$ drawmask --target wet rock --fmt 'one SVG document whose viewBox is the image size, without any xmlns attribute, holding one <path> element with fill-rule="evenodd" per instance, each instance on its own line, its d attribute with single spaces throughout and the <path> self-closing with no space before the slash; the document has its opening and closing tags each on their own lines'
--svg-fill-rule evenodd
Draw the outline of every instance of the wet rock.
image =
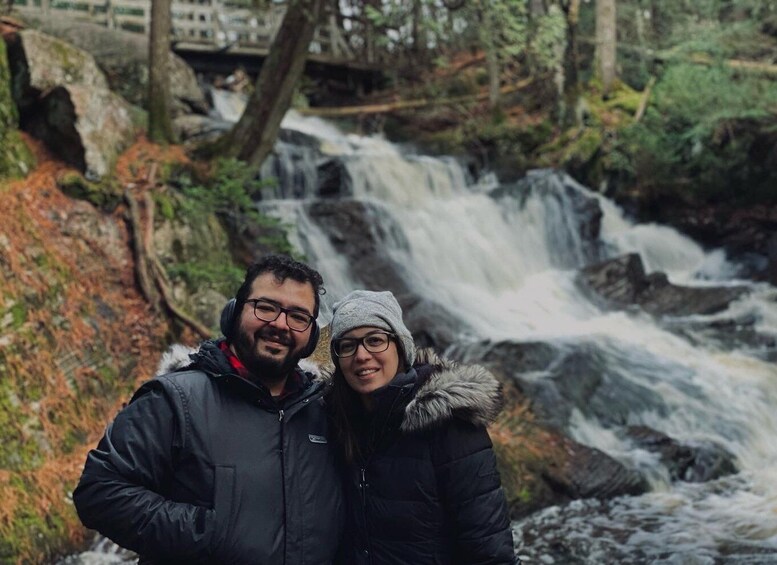
<svg viewBox="0 0 777 565">
<path fill-rule="evenodd" d="M 401 246 L 407 248 L 408 244 L 402 237 L 401 230 L 383 227 L 383 222 L 378 220 L 379 211 L 369 204 L 358 201 L 332 201 L 324 200 L 312 202 L 309 209 L 310 216 L 328 235 L 330 242 L 338 253 L 345 257 L 352 270 L 352 277 L 360 282 L 364 288 L 373 290 L 390 289 L 397 295 L 410 294 L 410 289 L 401 274 L 403 267 L 391 259 L 386 252 L 390 246 Z"/>
<path fill-rule="evenodd" d="M 582 445 L 569 443 L 567 447 L 569 456 L 560 468 L 547 468 L 544 477 L 555 491 L 571 499 L 592 498 L 607 499 L 625 495 L 637 495 L 649 491 L 649 484 L 635 471 L 628 469 L 612 457 L 599 450 Z"/>
<path fill-rule="evenodd" d="M 724 249 L 730 259 L 737 262 L 741 268 L 739 276 L 777 285 L 777 204 L 769 204 L 743 205 L 732 209 L 732 205 L 728 200 L 718 204 L 687 206 L 689 205 L 658 205 L 654 207 L 660 213 L 651 220 L 675 226 L 681 231 L 706 245 Z M 771 170 L 777 170 L 777 135 L 771 134 L 770 150 L 765 149 L 763 153 L 772 155 L 770 164 Z"/>
<path fill-rule="evenodd" d="M 467 324 L 443 305 L 427 298 L 423 298 L 414 294 L 407 294 L 396 296 L 403 310 L 403 318 L 406 325 L 413 335 L 417 347 L 429 347 L 441 351 L 456 342 L 462 329 Z"/>
<path fill-rule="evenodd" d="M 539 342 L 485 342 L 455 347 L 451 355 L 462 361 L 484 364 L 505 379 L 511 380 L 530 401 L 534 414 L 540 423 L 562 430 L 567 430 L 574 410 L 597 420 L 606 426 L 625 426 L 631 413 L 650 412 L 664 415 L 668 410 L 660 395 L 636 381 L 651 383 L 656 377 L 649 364 L 634 362 L 629 358 L 630 353 L 619 350 L 607 342 L 596 343 L 562 344 Z M 681 370 L 673 366 L 671 370 Z"/>
<path fill-rule="evenodd" d="M 665 321 L 663 325 L 669 330 L 683 337 L 695 345 L 712 345 L 724 351 L 732 351 L 736 350 L 770 362 L 777 362 L 777 336 L 759 332 L 756 325 L 758 318 L 752 314 L 745 315 L 707 321 L 699 321 L 673 320 Z"/>
<path fill-rule="evenodd" d="M 731 302 L 741 297 L 749 291 L 743 287 L 690 287 L 675 285 L 669 282 L 665 274 L 657 273 L 646 274 L 640 257 L 636 253 L 623 256 L 583 268 L 578 275 L 577 280 L 578 284 L 598 298 L 605 305 L 612 308 L 625 308 L 636 306 L 653 315 L 687 316 L 697 314 L 712 314 L 726 309 Z"/>
<path fill-rule="evenodd" d="M 632 426 L 626 429 L 626 435 L 637 445 L 648 451 L 659 454 L 662 462 L 667 468 L 672 479 L 690 482 L 705 482 L 738 472 L 734 456 L 723 448 L 715 444 L 708 442 L 692 445 L 683 444 L 664 434 L 646 426 Z"/>
<path fill-rule="evenodd" d="M 321 140 L 315 136 L 297 130 L 282 128 L 279 133 L 278 138 L 281 141 L 297 147 L 319 150 L 321 145 Z"/>
<path fill-rule="evenodd" d="M 324 197 L 342 196 L 345 183 L 344 178 L 347 173 L 344 165 L 340 159 L 327 159 L 317 166 L 317 173 L 318 185 L 316 191 L 319 196 Z"/>
</svg>

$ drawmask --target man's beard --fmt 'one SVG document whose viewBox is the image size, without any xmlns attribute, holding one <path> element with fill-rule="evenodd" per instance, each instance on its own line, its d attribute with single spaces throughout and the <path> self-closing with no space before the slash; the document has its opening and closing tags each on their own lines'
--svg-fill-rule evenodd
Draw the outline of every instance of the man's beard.
<svg viewBox="0 0 777 565">
<path fill-rule="evenodd" d="M 269 326 L 266 326 L 254 333 L 253 341 L 243 329 L 239 328 L 234 345 L 237 356 L 249 371 L 252 381 L 262 384 L 268 388 L 283 381 L 301 358 L 294 349 L 294 339 L 287 332 L 280 332 Z M 261 338 L 272 338 L 279 341 L 288 348 L 286 356 L 281 360 L 259 354 L 256 349 L 256 345 Z"/>
</svg>

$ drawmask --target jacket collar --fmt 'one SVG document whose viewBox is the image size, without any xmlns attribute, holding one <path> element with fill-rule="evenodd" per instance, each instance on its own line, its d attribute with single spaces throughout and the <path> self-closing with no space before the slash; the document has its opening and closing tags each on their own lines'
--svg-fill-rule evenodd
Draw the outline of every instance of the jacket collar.
<svg viewBox="0 0 777 565">
<path fill-rule="evenodd" d="M 455 417 L 465 420 L 479 426 L 487 426 L 495 420 L 503 406 L 502 385 L 488 370 L 478 365 L 461 365 L 452 361 L 442 359 L 429 349 L 421 349 L 417 355 L 417 364 L 429 364 L 434 367 L 428 377 L 419 384 L 417 391 L 405 408 L 401 428 L 402 432 L 415 432 L 435 427 Z"/>
<path fill-rule="evenodd" d="M 260 400 L 272 407 L 277 406 L 277 402 L 265 388 L 255 384 L 239 376 L 219 347 L 223 339 L 202 341 L 197 348 L 176 344 L 172 346 L 163 354 L 158 367 L 156 377 L 171 372 L 192 369 L 203 371 L 212 378 L 219 379 L 225 379 L 239 387 L 243 394 L 247 395 L 252 399 Z M 279 401 L 280 405 L 292 405 L 305 398 L 309 399 L 314 395 L 323 393 L 326 383 L 320 376 L 317 365 L 305 364 L 305 369 L 312 368 L 311 372 L 302 368 L 303 362 L 293 369 L 302 379 L 303 385 L 301 391 Z"/>
</svg>

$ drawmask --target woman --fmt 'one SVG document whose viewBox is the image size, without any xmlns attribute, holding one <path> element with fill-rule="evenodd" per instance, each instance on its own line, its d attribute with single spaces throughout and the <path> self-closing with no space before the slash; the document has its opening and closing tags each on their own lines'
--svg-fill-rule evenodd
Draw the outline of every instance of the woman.
<svg viewBox="0 0 777 565">
<path fill-rule="evenodd" d="M 354 291 L 334 306 L 331 325 L 334 368 L 332 392 L 329 405 L 348 469 L 346 490 L 349 508 L 344 563 L 395 564 L 494 564 L 515 562 L 508 512 L 486 426 L 501 409 L 501 385 L 482 367 L 465 367 L 441 360 L 429 352 L 417 352 L 411 335 L 402 320 L 402 310 L 391 292 Z"/>
</svg>

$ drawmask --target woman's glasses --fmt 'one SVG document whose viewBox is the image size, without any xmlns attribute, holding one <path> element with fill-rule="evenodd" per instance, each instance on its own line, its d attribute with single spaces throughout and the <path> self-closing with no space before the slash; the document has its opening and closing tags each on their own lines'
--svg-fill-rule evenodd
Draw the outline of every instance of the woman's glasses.
<svg viewBox="0 0 777 565">
<path fill-rule="evenodd" d="M 354 355 L 361 344 L 367 352 L 378 353 L 388 350 L 391 339 L 396 336 L 392 333 L 376 331 L 360 338 L 341 338 L 333 341 L 333 347 L 335 355 L 340 358 L 349 357 Z"/>
</svg>

